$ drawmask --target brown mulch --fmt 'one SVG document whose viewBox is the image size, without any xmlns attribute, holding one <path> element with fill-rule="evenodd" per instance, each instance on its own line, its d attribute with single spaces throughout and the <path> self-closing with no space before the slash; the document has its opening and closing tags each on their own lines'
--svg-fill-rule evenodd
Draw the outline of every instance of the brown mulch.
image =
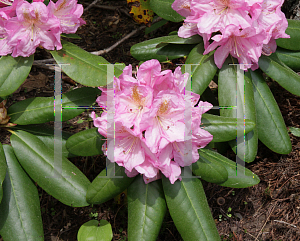
<svg viewBox="0 0 300 241">
<path fill-rule="evenodd" d="M 249 188 L 239 189 L 228 188 L 209 183 L 203 182 L 208 201 L 219 232 L 223 240 L 247 241 L 254 240 L 287 240 L 296 241 L 300 239 L 300 138 L 290 134 L 293 148 L 291 153 L 287 155 L 276 154 L 260 143 L 256 160 L 246 166 L 260 177 L 261 181 L 258 185 Z M 127 215 L 126 198 L 121 200 L 118 204 L 114 199 L 100 205 L 92 205 L 88 207 L 75 208 L 64 205 L 39 188 L 42 216 L 46 241 L 72 241 L 77 240 L 77 233 L 80 226 L 91 219 L 105 219 L 111 223 L 114 235 L 113 240 L 127 240 Z M 101 9 L 93 7 L 83 15 L 87 24 L 78 30 L 81 40 L 67 39 L 88 51 L 96 51 L 107 48 L 132 31 L 140 26 L 131 19 L 124 11 L 129 11 L 125 1 L 114 0 L 116 1 L 100 1 L 102 6 L 120 6 L 114 10 Z M 28 98 L 40 96 L 53 96 L 54 72 L 34 65 L 28 79 L 8 101 L 8 105 Z M 130 46 L 154 37 L 163 36 L 172 31 L 177 30 L 181 24 L 167 23 L 165 26 L 146 36 L 142 30 L 103 57 L 112 63 L 121 62 L 135 66 L 140 62 L 130 56 Z M 300 97 L 291 94 L 276 83 L 270 80 L 269 85 L 279 106 L 287 126 L 300 127 Z M 69 159 L 92 181 L 105 167 L 105 157 L 101 156 L 93 157 L 77 157 Z M 182 240 L 169 214 L 167 214 L 158 237 L 157 241 Z M 63 130 L 75 133 L 92 126 L 87 117 L 90 112 L 86 111 L 78 117 L 63 123 Z M 63 75 L 63 93 L 79 86 L 73 80 Z M 9 133 L 0 128 L 0 139 L 1 143 L 9 144 Z M 43 59 L 52 57 L 45 50 L 41 49 L 36 54 L 35 59 Z M 78 119 L 85 121 L 77 125 Z M 232 157 L 232 152 L 228 151 L 228 157 Z M 288 16 L 295 16 L 292 11 Z M 289 1 L 292 7 L 295 2 Z"/>
</svg>

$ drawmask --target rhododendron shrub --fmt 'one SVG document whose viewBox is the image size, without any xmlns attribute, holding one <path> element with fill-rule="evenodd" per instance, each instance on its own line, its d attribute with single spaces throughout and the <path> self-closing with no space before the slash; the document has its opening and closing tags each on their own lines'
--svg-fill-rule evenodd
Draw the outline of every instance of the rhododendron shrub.
<svg viewBox="0 0 300 241">
<path fill-rule="evenodd" d="M 184 89 L 185 85 L 188 79 L 188 73 L 181 74 L 181 68 L 177 67 L 173 74 L 171 70 L 161 71 L 161 64 L 156 60 L 150 60 L 143 63 L 139 68 L 134 78 L 132 75 L 132 65 L 127 66 L 119 78 L 114 77 L 115 93 L 115 116 L 114 123 L 108 123 L 107 112 L 113 111 L 107 108 L 107 92 L 112 91 L 101 87 L 102 95 L 96 100 L 99 105 L 105 109 L 100 118 L 96 116 L 94 111 L 91 115 L 94 121 L 94 125 L 99 128 L 99 133 L 109 139 L 103 144 L 103 149 L 108 158 L 121 166 L 125 167 L 127 175 L 131 177 L 135 176 L 139 173 L 143 174 L 146 183 L 160 178 L 161 173 L 170 179 L 172 184 L 179 178 L 180 180 L 181 167 L 188 166 L 195 162 L 199 159 L 198 149 L 206 146 L 213 138 L 210 133 L 200 128 L 201 120 L 201 115 L 213 107 L 210 103 L 201 101 L 198 103 L 200 96 Z M 190 109 L 192 123 L 187 130 L 185 120 L 185 115 L 186 108 Z M 115 124 L 115 135 L 110 137 L 107 131 L 107 127 Z M 185 138 L 185 132 L 192 133 L 190 144 Z M 190 151 L 192 154 L 192 159 L 185 158 Z M 111 147 L 113 150 L 109 151 Z"/>
<path fill-rule="evenodd" d="M 202 36 L 205 42 L 205 54 L 217 49 L 214 55 L 216 65 L 221 68 L 225 60 L 229 54 L 238 59 L 239 63 L 244 64 L 243 67 L 246 70 L 251 67 L 252 71 L 258 68 L 258 60 L 262 53 L 268 55 L 276 51 L 276 44 L 275 39 L 282 38 L 289 38 L 285 31 L 289 25 L 284 15 L 281 11 L 281 7 L 284 1 L 282 0 L 276 0 L 272 1 L 268 0 L 214 0 L 210 1 L 204 0 L 175 0 L 171 7 L 180 14 L 185 17 L 183 26 L 179 29 L 178 34 L 180 37 L 185 38 L 198 34 Z"/>
<path fill-rule="evenodd" d="M 41 46 L 49 50 L 58 50 L 62 48 L 60 37 L 60 33 L 75 33 L 80 25 L 85 24 L 85 21 L 80 18 L 83 12 L 83 7 L 74 0 L 70 1 L 60 0 L 54 3 L 51 0 L 47 6 L 39 0 L 37 0 L 30 3 L 24 0 L 15 0 L 12 4 L 8 1 L 6 1 L 7 5 L 11 4 L 11 6 L 2 7 L 0 10 L 0 55 L 3 56 L 10 54 L 14 57 L 22 56 L 27 57 L 33 54 L 38 46 Z"/>
</svg>

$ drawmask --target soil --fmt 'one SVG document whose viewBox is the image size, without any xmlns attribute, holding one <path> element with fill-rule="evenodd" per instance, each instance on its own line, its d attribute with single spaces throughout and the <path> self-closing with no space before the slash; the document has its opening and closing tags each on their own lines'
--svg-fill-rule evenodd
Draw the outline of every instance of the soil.
<svg viewBox="0 0 300 241">
<path fill-rule="evenodd" d="M 285 240 L 295 241 L 300 240 L 300 145 L 300 138 L 290 134 L 292 145 L 292 152 L 287 155 L 276 154 L 260 143 L 256 160 L 250 164 L 246 164 L 246 167 L 258 175 L 261 181 L 257 186 L 241 189 L 236 189 L 223 187 L 210 183 L 203 182 L 208 202 L 222 240 L 248 241 L 253 240 Z M 111 200 L 103 204 L 77 208 L 66 206 L 39 188 L 40 199 L 45 238 L 46 241 L 77 241 L 77 233 L 80 226 L 91 219 L 105 219 L 111 223 L 113 231 L 113 240 L 127 240 L 127 216 L 126 197 L 125 193 L 117 200 Z M 141 25 L 135 22 L 129 14 L 129 8 L 124 0 L 100 1 L 97 5 L 109 6 L 110 10 L 94 6 L 84 13 L 83 17 L 87 23 L 79 29 L 77 33 L 82 39 L 67 39 L 89 52 L 106 49 Z M 7 106 L 24 99 L 41 96 L 53 96 L 54 71 L 42 68 L 35 65 L 26 81 L 9 99 Z M 107 60 L 112 63 L 120 62 L 136 66 L 139 62 L 130 55 L 130 47 L 135 44 L 148 39 L 165 35 L 170 32 L 178 29 L 182 24 L 169 22 L 163 27 L 147 35 L 142 30 L 103 56 Z M 300 127 L 300 98 L 290 93 L 273 81 L 269 80 L 269 85 L 279 106 L 287 126 Z M 92 181 L 105 167 L 105 156 L 95 156 L 93 157 L 77 157 L 69 159 Z M 93 126 L 88 117 L 88 110 L 78 117 L 63 123 L 63 130 L 75 133 Z M 167 214 L 158 237 L 156 241 L 182 240 L 169 214 Z M 298 1 L 287 1 L 283 8 L 288 18 L 293 18 L 300 14 Z M 63 93 L 82 86 L 63 74 Z M 50 54 L 43 49 L 39 49 L 35 55 L 35 60 L 51 58 Z M 0 129 L 0 142 L 8 145 L 10 134 Z M 225 155 L 234 160 L 233 152 L 229 150 Z M 78 1 L 87 7 L 91 2 L 84 2 Z M 183 58 L 172 62 L 174 63 L 183 62 Z M 166 67 L 172 67 L 171 63 Z"/>
</svg>

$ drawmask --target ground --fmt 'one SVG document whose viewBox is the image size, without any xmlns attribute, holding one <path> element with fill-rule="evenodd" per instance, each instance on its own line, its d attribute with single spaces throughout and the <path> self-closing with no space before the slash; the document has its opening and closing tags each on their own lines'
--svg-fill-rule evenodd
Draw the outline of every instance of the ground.
<svg viewBox="0 0 300 241">
<path fill-rule="evenodd" d="M 300 160 L 300 138 L 290 134 L 293 148 L 291 153 L 287 155 L 276 154 L 260 143 L 256 160 L 246 166 L 260 177 L 261 182 L 256 186 L 244 189 L 237 189 L 221 187 L 217 185 L 203 182 L 207 198 L 209 204 L 219 232 L 223 240 L 283 240 L 300 240 Z M 127 216 L 126 197 L 122 196 L 119 204 L 114 199 L 103 204 L 79 208 L 72 208 L 61 203 L 39 188 L 40 201 L 46 241 L 72 241 L 76 240 L 78 229 L 84 223 L 92 219 L 105 219 L 111 223 L 114 235 L 112 240 L 126 240 L 127 228 Z M 110 7 L 105 9 L 94 6 L 84 13 L 83 17 L 87 23 L 77 31 L 82 40 L 67 39 L 88 51 L 96 51 L 108 48 L 123 37 L 141 26 L 133 21 L 128 14 L 129 10 L 125 0 L 99 1 L 98 5 Z M 17 101 L 32 97 L 43 96 L 53 96 L 53 84 L 54 72 L 34 65 L 28 79 L 14 94 L 8 102 L 8 106 Z M 121 62 L 135 66 L 139 62 L 130 56 L 130 47 L 136 43 L 155 37 L 163 36 L 170 32 L 178 29 L 181 23 L 167 23 L 164 27 L 146 36 L 143 30 L 138 32 L 111 51 L 102 56 L 112 63 Z M 269 85 L 279 106 L 287 126 L 300 127 L 300 97 L 291 94 L 285 90 L 274 81 L 269 80 Z M 70 160 L 92 181 L 105 166 L 105 157 L 101 156 L 93 157 L 75 157 Z M 157 241 L 182 240 L 169 214 L 167 214 L 158 237 Z M 88 111 L 83 114 L 63 124 L 63 129 L 75 133 L 93 125 L 88 120 Z M 293 1 L 286 1 L 283 10 L 288 18 L 298 17 L 296 11 L 300 7 Z M 63 93 L 79 86 L 67 76 L 63 76 Z M 40 48 L 35 55 L 35 60 L 51 58 L 50 54 Z M 9 133 L 0 129 L 0 139 L 2 143 L 9 144 Z M 228 151 L 225 155 L 234 160 L 233 151 Z M 79 1 L 85 8 L 92 2 Z"/>
</svg>

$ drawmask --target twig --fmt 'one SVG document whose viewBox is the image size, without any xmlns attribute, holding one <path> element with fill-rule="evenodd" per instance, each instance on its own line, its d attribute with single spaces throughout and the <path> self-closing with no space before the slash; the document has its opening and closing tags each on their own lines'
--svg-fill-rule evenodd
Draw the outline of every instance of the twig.
<svg viewBox="0 0 300 241">
<path fill-rule="evenodd" d="M 295 228 L 299 228 L 298 227 L 292 224 L 288 223 L 284 221 L 277 220 L 273 220 L 273 221 L 286 224 L 291 226 Z"/>
<path fill-rule="evenodd" d="M 101 0 L 94 0 L 89 6 L 84 9 L 84 13 L 85 12 L 93 6 L 98 2 Z"/>
<path fill-rule="evenodd" d="M 108 48 L 103 50 L 91 52 L 91 54 L 97 55 L 101 55 L 105 54 L 109 52 L 119 45 L 126 40 L 135 34 L 139 31 L 145 28 L 146 28 L 146 26 L 142 26 L 138 28 L 139 29 L 134 30 L 130 33 L 123 37 L 122 39 L 118 41 L 114 44 Z"/>
<path fill-rule="evenodd" d="M 123 42 L 135 34 L 139 31 L 145 29 L 146 27 L 147 26 L 142 26 L 138 28 L 139 29 L 134 30 L 130 33 L 123 37 L 122 39 L 118 41 L 114 44 L 108 48 L 103 50 L 91 52 L 89 53 L 96 55 L 101 55 L 105 54 L 109 52 Z M 154 23 L 159 21 L 163 19 L 160 17 L 158 18 L 151 23 Z"/>
<path fill-rule="evenodd" d="M 51 58 L 49 59 L 39 60 L 35 60 L 34 63 L 39 63 L 37 64 L 43 63 L 47 63 L 56 61 L 53 59 L 55 58 Z"/>
<path fill-rule="evenodd" d="M 277 204 L 277 201 L 276 201 L 271 211 L 270 212 L 270 213 L 267 218 L 264 224 L 256 237 L 254 241 L 258 240 L 258 238 L 260 235 L 262 231 L 267 223 L 269 219 Z"/>
<path fill-rule="evenodd" d="M 291 179 L 295 177 L 300 175 L 299 173 L 289 178 L 282 184 L 280 188 L 275 191 L 279 192 L 280 189 Z"/>
</svg>

